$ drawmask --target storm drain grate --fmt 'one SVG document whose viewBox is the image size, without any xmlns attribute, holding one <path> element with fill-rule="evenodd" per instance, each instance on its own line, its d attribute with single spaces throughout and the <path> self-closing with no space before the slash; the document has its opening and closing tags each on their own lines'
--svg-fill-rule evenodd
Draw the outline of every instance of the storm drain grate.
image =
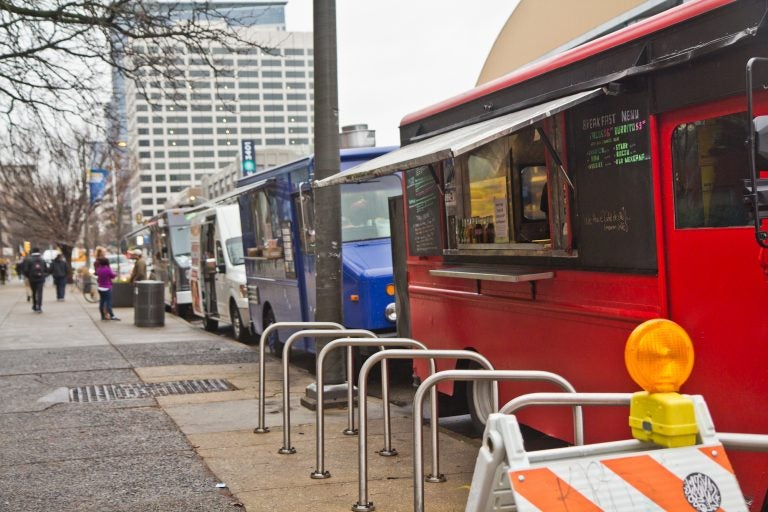
<svg viewBox="0 0 768 512">
<path fill-rule="evenodd" d="M 225 379 L 202 379 L 198 380 L 186 380 L 158 383 L 115 384 L 93 385 L 74 388 L 69 389 L 69 401 L 81 403 L 100 402 L 119 400 L 149 398 L 162 396 L 229 391 L 237 389 Z"/>
</svg>

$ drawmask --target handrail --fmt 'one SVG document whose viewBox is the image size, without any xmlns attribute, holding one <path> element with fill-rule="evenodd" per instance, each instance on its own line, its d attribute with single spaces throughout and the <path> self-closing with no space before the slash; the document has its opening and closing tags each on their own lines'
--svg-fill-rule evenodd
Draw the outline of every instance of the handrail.
<svg viewBox="0 0 768 512">
<path fill-rule="evenodd" d="M 258 423 L 253 433 L 268 433 L 269 429 L 265 424 L 265 403 L 266 399 L 265 386 L 265 345 L 269 335 L 276 330 L 286 328 L 340 329 L 344 329 L 343 325 L 333 322 L 277 322 L 267 326 L 263 331 L 260 337 L 259 346 L 259 390 L 258 413 Z"/>
</svg>

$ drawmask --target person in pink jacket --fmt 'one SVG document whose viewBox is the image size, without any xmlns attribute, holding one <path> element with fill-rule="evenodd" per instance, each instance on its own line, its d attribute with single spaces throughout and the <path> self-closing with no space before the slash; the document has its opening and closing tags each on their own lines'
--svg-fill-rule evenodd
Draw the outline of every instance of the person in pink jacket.
<svg viewBox="0 0 768 512">
<path fill-rule="evenodd" d="M 97 285 L 100 298 L 99 308 L 101 313 L 101 320 L 108 320 L 119 321 L 120 319 L 115 316 L 112 309 L 112 280 L 117 276 L 111 268 L 108 259 L 105 257 L 96 260 L 95 271 L 97 278 Z"/>
</svg>

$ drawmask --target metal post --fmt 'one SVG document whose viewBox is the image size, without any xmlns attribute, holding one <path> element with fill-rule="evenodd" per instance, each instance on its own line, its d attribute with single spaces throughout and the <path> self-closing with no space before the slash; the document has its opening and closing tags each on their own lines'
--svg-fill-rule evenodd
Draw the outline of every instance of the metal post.
<svg viewBox="0 0 768 512">
<path fill-rule="evenodd" d="M 272 332 L 281 329 L 294 328 L 331 329 L 344 329 L 343 325 L 332 322 L 276 322 L 266 327 L 261 334 L 259 345 L 259 393 L 258 416 L 258 424 L 253 433 L 268 433 L 269 429 L 265 424 L 265 348 L 267 339 Z"/>
<path fill-rule="evenodd" d="M 542 371 L 508 370 L 449 370 L 436 373 L 426 378 L 418 388 L 414 397 L 414 413 L 421 410 L 426 392 L 435 389 L 437 383 L 447 380 L 472 381 L 486 380 L 498 385 L 498 381 L 527 380 L 525 381 L 538 380 L 554 383 L 569 392 L 575 392 L 575 388 L 564 378 L 554 373 Z M 414 451 L 413 455 L 414 473 L 413 477 L 414 489 L 414 512 L 424 512 L 423 461 L 423 448 L 421 414 L 414 414 L 413 418 L 414 438 L 413 443 Z M 583 444 L 583 421 L 581 407 L 574 407 L 575 439 L 578 444 Z M 361 423 L 361 439 L 363 433 Z M 363 410 L 362 404 L 359 411 Z M 498 410 L 497 404 L 494 410 Z"/>
<path fill-rule="evenodd" d="M 314 114 L 315 179 L 322 179 L 338 173 L 340 169 L 337 69 L 336 10 L 335 0 L 313 0 L 314 78 L 315 107 Z M 342 289 L 342 243 L 340 213 L 341 209 L 340 187 L 327 187 L 315 191 L 316 247 L 316 320 L 343 322 Z M 328 368 L 328 384 L 336 384 L 343 382 L 344 365 L 340 354 Z"/>
<path fill-rule="evenodd" d="M 483 356 L 476 352 L 461 350 L 384 350 L 369 357 L 363 365 L 360 372 L 358 384 L 359 439 L 359 501 L 352 506 L 353 512 L 369 512 L 375 509 L 373 503 L 368 501 L 367 476 L 367 381 L 371 368 L 377 363 L 385 359 L 428 359 L 432 360 L 436 358 L 459 359 L 466 359 L 474 361 L 489 370 L 493 370 L 491 363 Z M 435 483 L 445 481 L 445 477 L 439 471 L 438 417 L 437 402 L 437 388 L 432 388 L 431 393 L 431 426 L 433 449 L 432 457 L 433 473 L 427 477 L 427 481 Z M 413 415 L 414 419 L 421 427 L 423 399 L 417 410 L 415 401 Z M 492 394 L 494 411 L 498 410 L 498 386 L 494 384 Z"/>
<path fill-rule="evenodd" d="M 293 454 L 296 450 L 291 446 L 290 439 L 290 400 L 289 377 L 290 350 L 293 343 L 301 338 L 308 337 L 313 337 L 317 343 L 317 338 L 335 338 L 340 335 L 376 338 L 375 333 L 361 329 L 341 329 L 339 330 L 302 330 L 292 334 L 287 340 L 283 348 L 283 353 L 282 357 L 283 365 L 283 445 L 277 452 L 281 454 Z M 347 352 L 348 359 L 352 359 L 352 350 L 350 346 Z M 348 387 L 352 386 L 351 375 L 347 383 Z M 348 406 L 353 408 L 353 401 Z M 315 377 L 320 378 L 320 374 Z"/>
<path fill-rule="evenodd" d="M 347 348 L 368 346 L 377 347 L 383 350 L 385 346 L 409 347 L 419 349 L 428 350 L 424 344 L 415 340 L 404 338 L 382 338 L 375 340 L 364 340 L 352 338 L 341 338 L 332 341 L 322 348 L 317 358 L 318 392 L 318 406 L 316 410 L 316 469 L 309 475 L 314 479 L 325 479 L 331 476 L 329 471 L 325 470 L 324 463 L 324 408 L 322 404 L 322 371 L 327 354 L 334 349 L 340 347 L 347 347 Z M 388 381 L 384 377 L 386 370 L 386 360 L 382 360 L 382 395 L 384 410 L 384 425 L 385 447 L 377 453 L 383 456 L 396 456 L 398 451 L 391 446 L 391 424 L 390 405 L 388 399 Z M 430 360 L 430 374 L 434 373 L 434 362 Z"/>
</svg>

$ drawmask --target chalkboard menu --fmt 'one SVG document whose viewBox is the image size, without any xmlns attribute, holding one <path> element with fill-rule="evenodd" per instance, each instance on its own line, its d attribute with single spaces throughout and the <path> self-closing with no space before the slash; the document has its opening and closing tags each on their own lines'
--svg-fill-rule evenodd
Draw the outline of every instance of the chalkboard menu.
<svg viewBox="0 0 768 512">
<path fill-rule="evenodd" d="M 414 256 L 429 256 L 442 254 L 442 247 L 440 213 L 441 194 L 429 165 L 406 171 L 406 194 L 409 253 Z"/>
<path fill-rule="evenodd" d="M 623 93 L 616 96 L 605 96 L 576 107 L 568 113 L 569 167 L 574 176 L 576 216 L 575 229 L 575 241 L 582 265 L 614 269 L 649 271 L 657 269 L 654 222 L 652 174 L 647 99 L 643 93 Z"/>
</svg>

